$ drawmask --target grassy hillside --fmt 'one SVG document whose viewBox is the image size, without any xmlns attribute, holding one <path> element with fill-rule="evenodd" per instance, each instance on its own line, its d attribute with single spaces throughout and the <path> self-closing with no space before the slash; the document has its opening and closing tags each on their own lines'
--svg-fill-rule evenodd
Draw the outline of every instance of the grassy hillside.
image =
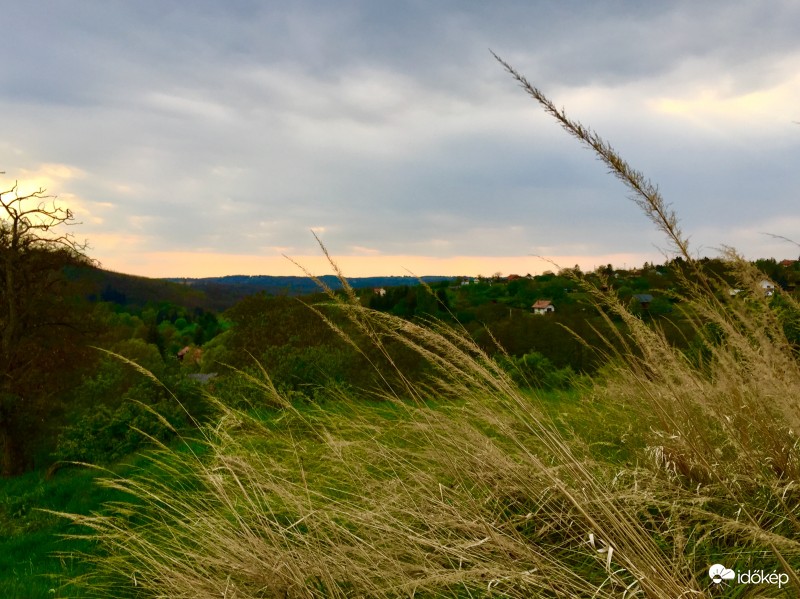
<svg viewBox="0 0 800 599">
<path fill-rule="evenodd" d="M 156 459 L 157 469 L 139 478 L 112 478 L 105 484 L 129 494 L 131 500 L 99 517 L 74 519 L 97 533 L 101 550 L 86 587 L 117 596 L 277 597 L 420 596 L 588 597 L 713 595 L 722 590 L 729 596 L 793 596 L 800 559 L 800 498 L 794 486 L 800 471 L 795 433 L 800 374 L 793 351 L 765 302 L 720 306 L 704 303 L 702 293 L 691 301 L 696 313 L 724 328 L 727 344 L 709 345 L 706 361 L 699 368 L 620 304 L 605 300 L 626 322 L 630 354 L 621 354 L 594 383 L 567 394 L 523 393 L 479 348 L 448 328 L 433 330 L 344 301 L 340 305 L 372 340 L 372 352 L 382 353 L 386 336 L 402 339 L 431 362 L 436 374 L 426 382 L 400 379 L 376 392 L 371 402 L 334 388 L 300 405 L 275 390 L 266 374 L 248 377 L 251 408 L 233 409 L 220 404 L 217 424 L 205 430 L 204 456 L 165 450 Z M 717 587 L 706 574 L 715 562 L 740 571 L 755 569 L 776 573 L 780 585 Z"/>
<path fill-rule="evenodd" d="M 65 536 L 79 532 L 68 521 L 50 511 L 88 515 L 100 509 L 104 503 L 124 499 L 124 495 L 95 484 L 102 473 L 98 470 L 71 466 L 50 473 L 39 471 L 30 472 L 14 478 L 0 479 L 0 596 L 5 598 L 70 597 L 77 591 L 69 585 L 71 579 L 88 571 L 92 567 L 80 556 L 94 551 L 94 543 L 88 540 L 70 539 Z M 126 462 L 113 468 L 116 473 L 132 473 L 136 458 L 132 455 Z"/>
</svg>

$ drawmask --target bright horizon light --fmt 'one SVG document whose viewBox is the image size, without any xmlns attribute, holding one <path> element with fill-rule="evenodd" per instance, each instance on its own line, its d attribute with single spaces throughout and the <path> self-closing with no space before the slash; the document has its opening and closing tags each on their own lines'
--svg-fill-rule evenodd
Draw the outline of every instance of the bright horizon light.
<svg viewBox="0 0 800 599">
<path fill-rule="evenodd" d="M 555 272 L 561 268 L 572 268 L 577 264 L 585 273 L 610 263 L 616 268 L 637 268 L 645 262 L 662 263 L 664 258 L 657 255 L 615 254 L 600 256 L 560 256 L 548 259 L 532 256 L 498 256 L 488 257 L 460 256 L 443 258 L 420 256 L 339 256 L 331 254 L 343 275 L 350 277 L 390 276 L 491 276 L 499 272 L 505 276 L 512 274 L 524 275 L 528 274 L 537 275 L 547 271 Z M 101 261 L 101 268 L 122 273 L 153 278 L 198 278 L 240 275 L 305 276 L 303 268 L 316 277 L 336 273 L 323 255 L 284 256 L 231 255 L 191 252 L 169 253 L 144 253 L 118 260 Z"/>
</svg>

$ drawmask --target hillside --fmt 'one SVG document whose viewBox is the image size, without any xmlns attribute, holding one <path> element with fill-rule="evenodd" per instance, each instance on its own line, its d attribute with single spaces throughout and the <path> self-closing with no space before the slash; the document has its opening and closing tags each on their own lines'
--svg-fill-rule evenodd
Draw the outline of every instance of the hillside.
<svg viewBox="0 0 800 599">
<path fill-rule="evenodd" d="M 270 295 L 279 295 L 296 296 L 313 294 L 320 291 L 320 285 L 309 277 L 259 275 L 255 276 L 241 275 L 228 275 L 230 276 L 199 278 L 169 278 L 164 280 L 203 292 L 216 310 L 223 310 L 233 305 L 248 295 L 263 291 Z M 436 276 L 426 276 L 419 278 L 406 276 L 347 277 L 347 283 L 356 289 L 377 288 L 419 284 L 420 280 L 426 283 L 433 283 L 445 280 L 452 280 L 456 277 Z M 333 290 L 341 289 L 342 285 L 338 278 L 332 275 L 319 276 L 320 281 Z"/>
<path fill-rule="evenodd" d="M 309 295 L 320 291 L 319 285 L 309 277 L 261 275 L 257 276 L 237 275 L 202 278 L 149 278 L 110 271 L 99 268 L 82 266 L 71 268 L 68 273 L 70 279 L 84 285 L 86 297 L 92 301 L 105 301 L 127 306 L 141 308 L 150 303 L 156 304 L 165 302 L 191 309 L 200 308 L 217 312 L 221 312 L 233 306 L 246 297 L 262 291 L 270 295 L 294 296 Z M 418 284 L 420 280 L 429 283 L 455 279 L 452 277 L 438 276 L 412 277 L 388 276 L 347 278 L 348 283 L 355 289 L 364 289 Z M 334 290 L 341 288 L 341 284 L 335 276 L 327 275 L 319 278 L 323 283 Z"/>
</svg>

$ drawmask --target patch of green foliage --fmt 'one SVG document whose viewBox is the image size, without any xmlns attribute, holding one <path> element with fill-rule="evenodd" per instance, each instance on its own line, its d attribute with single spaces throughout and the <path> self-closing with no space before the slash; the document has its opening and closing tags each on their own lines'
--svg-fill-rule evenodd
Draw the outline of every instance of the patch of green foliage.
<svg viewBox="0 0 800 599">
<path fill-rule="evenodd" d="M 106 502 L 123 499 L 121 494 L 95 484 L 99 471 L 73 466 L 66 466 L 51 474 L 40 471 L 29 472 L 21 476 L 0 480 L 0 597 L 25 599 L 37 597 L 73 597 L 76 591 L 68 586 L 69 580 L 88 571 L 89 566 L 79 556 L 94 551 L 94 544 L 86 540 L 69 538 L 64 535 L 76 534 L 76 529 L 61 517 L 47 511 L 88 514 L 99 509 Z"/>
</svg>

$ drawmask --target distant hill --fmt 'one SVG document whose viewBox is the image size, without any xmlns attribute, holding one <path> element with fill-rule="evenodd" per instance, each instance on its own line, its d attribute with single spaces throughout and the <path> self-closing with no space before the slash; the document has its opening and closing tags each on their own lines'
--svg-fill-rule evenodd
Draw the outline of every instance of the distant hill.
<svg viewBox="0 0 800 599">
<path fill-rule="evenodd" d="M 255 276 L 241 275 L 229 275 L 231 276 L 200 278 L 169 278 L 164 280 L 203 292 L 216 305 L 224 305 L 228 307 L 236 303 L 246 296 L 263 291 L 271 295 L 282 295 L 293 296 L 306 295 L 321 292 L 320 286 L 310 277 L 259 275 Z M 355 289 L 376 288 L 419 284 L 420 280 L 428 284 L 456 278 L 444 276 L 427 276 L 419 278 L 407 276 L 380 276 L 347 278 L 348 283 Z M 342 289 L 342 284 L 334 275 L 326 275 L 318 278 L 328 287 L 335 290 Z"/>
<path fill-rule="evenodd" d="M 308 277 L 261 275 L 257 276 L 237 275 L 202 278 L 150 278 L 119 273 L 91 267 L 79 267 L 68 270 L 68 277 L 84 284 L 86 296 L 93 301 L 108 301 L 123 305 L 142 307 L 148 303 L 168 302 L 190 308 L 201 308 L 220 312 L 236 304 L 245 297 L 262 291 L 272 295 L 298 296 L 321 292 L 319 285 Z M 348 278 L 348 283 L 355 289 L 388 287 L 419 284 L 420 279 L 410 276 L 385 276 Z M 341 289 L 341 283 L 334 275 L 321 276 L 320 280 L 333 289 Z M 436 276 L 428 276 L 420 278 L 428 284 L 444 280 L 451 280 L 456 277 Z"/>
<path fill-rule="evenodd" d="M 148 304 L 166 302 L 191 308 L 213 309 L 210 303 L 210 299 L 203 291 L 182 285 L 163 279 L 155 279 L 115 272 L 93 267 L 82 266 L 68 269 L 66 273 L 68 278 L 79 283 L 85 296 L 91 301 L 104 301 L 126 306 L 141 308 Z"/>
</svg>

